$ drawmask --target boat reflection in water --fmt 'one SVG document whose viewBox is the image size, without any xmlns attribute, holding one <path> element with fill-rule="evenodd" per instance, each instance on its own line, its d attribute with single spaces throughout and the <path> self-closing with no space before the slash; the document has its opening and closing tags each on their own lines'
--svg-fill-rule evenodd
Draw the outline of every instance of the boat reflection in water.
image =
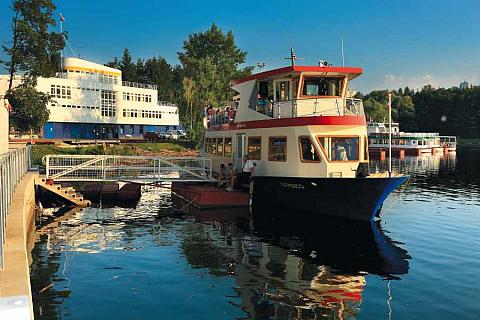
<svg viewBox="0 0 480 320">
<path fill-rule="evenodd" d="M 226 265 L 226 272 L 236 279 L 237 286 L 236 290 L 242 301 L 242 308 L 252 318 L 304 318 L 331 317 L 341 319 L 355 317 L 359 314 L 362 300 L 362 293 L 366 284 L 366 275 L 370 274 L 382 276 L 386 279 L 396 279 L 409 271 L 408 253 L 392 241 L 382 230 L 380 224 L 373 224 L 357 221 L 332 219 L 328 217 L 317 220 L 314 225 L 297 221 L 281 221 L 270 219 L 265 212 L 253 212 L 251 220 L 245 218 L 250 215 L 240 209 L 231 209 L 200 211 L 190 208 L 191 213 L 203 224 L 195 224 L 199 229 L 197 235 L 207 241 L 196 240 L 184 245 L 187 260 L 198 267 L 209 267 L 213 270 L 219 267 L 214 263 L 208 266 L 198 259 L 198 252 L 215 252 Z M 236 223 L 226 223 L 228 218 Z M 293 212 L 289 217 L 296 217 Z"/>
</svg>

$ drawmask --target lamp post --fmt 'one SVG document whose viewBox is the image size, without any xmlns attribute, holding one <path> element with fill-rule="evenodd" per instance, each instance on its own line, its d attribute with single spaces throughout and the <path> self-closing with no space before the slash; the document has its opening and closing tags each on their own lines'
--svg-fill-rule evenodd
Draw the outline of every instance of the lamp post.
<svg viewBox="0 0 480 320">
<path fill-rule="evenodd" d="M 392 96 L 390 92 L 388 95 L 388 103 L 389 123 L 389 154 L 388 171 L 389 177 L 391 177 L 392 171 L 392 117 L 391 98 Z"/>
</svg>

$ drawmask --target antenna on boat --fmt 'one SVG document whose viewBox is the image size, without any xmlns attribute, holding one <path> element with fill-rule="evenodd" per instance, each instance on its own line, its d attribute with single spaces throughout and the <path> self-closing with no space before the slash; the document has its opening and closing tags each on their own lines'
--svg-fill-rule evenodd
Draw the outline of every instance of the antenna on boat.
<svg viewBox="0 0 480 320">
<path fill-rule="evenodd" d="M 389 154 L 388 171 L 389 177 L 391 177 L 392 171 L 392 104 L 392 95 L 390 92 L 388 95 L 388 102 L 389 122 Z"/>
<path fill-rule="evenodd" d="M 296 54 L 295 54 L 293 46 L 292 45 L 290 52 L 290 57 L 284 59 L 292 60 L 291 61 L 291 65 L 294 66 L 295 66 L 295 61 L 298 60 L 303 60 L 303 58 L 296 57 Z"/>
<path fill-rule="evenodd" d="M 256 67 L 260 69 L 261 72 L 263 72 L 266 65 L 266 63 L 264 62 L 260 62 L 262 63 L 258 63 L 257 62 Z"/>
<path fill-rule="evenodd" d="M 342 67 L 346 66 L 345 65 L 344 54 L 344 35 L 345 34 L 341 33 L 341 47 L 342 63 Z"/>
</svg>

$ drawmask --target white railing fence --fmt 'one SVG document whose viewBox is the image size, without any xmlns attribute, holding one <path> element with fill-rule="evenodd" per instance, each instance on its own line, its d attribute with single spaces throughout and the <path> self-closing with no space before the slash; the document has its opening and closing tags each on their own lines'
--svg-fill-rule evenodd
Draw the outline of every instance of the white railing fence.
<svg viewBox="0 0 480 320">
<path fill-rule="evenodd" d="M 156 157 L 101 155 L 46 155 L 43 159 L 46 169 L 46 178 L 56 181 L 132 181 L 144 183 L 155 182 L 184 181 L 182 182 L 208 181 L 212 181 L 212 170 L 211 159 L 200 157 Z"/>
<path fill-rule="evenodd" d="M 4 249 L 6 230 L 6 222 L 7 216 L 16 187 L 31 166 L 32 160 L 31 146 L 25 146 L 27 147 L 10 150 L 9 152 L 0 155 L 0 271 L 4 266 Z"/>
</svg>

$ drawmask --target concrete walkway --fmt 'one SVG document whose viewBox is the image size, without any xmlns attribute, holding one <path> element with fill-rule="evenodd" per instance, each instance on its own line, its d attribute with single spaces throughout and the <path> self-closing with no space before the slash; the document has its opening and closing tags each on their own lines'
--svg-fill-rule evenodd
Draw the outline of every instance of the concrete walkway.
<svg viewBox="0 0 480 320">
<path fill-rule="evenodd" d="M 16 188 L 15 192 L 7 219 L 6 228 L 6 239 L 4 255 L 5 267 L 0 273 L 0 319 L 33 319 L 33 306 L 31 292 L 29 262 L 27 250 L 28 240 L 31 233 L 35 231 L 35 196 L 34 181 L 38 173 L 29 172 L 24 177 Z"/>
</svg>

